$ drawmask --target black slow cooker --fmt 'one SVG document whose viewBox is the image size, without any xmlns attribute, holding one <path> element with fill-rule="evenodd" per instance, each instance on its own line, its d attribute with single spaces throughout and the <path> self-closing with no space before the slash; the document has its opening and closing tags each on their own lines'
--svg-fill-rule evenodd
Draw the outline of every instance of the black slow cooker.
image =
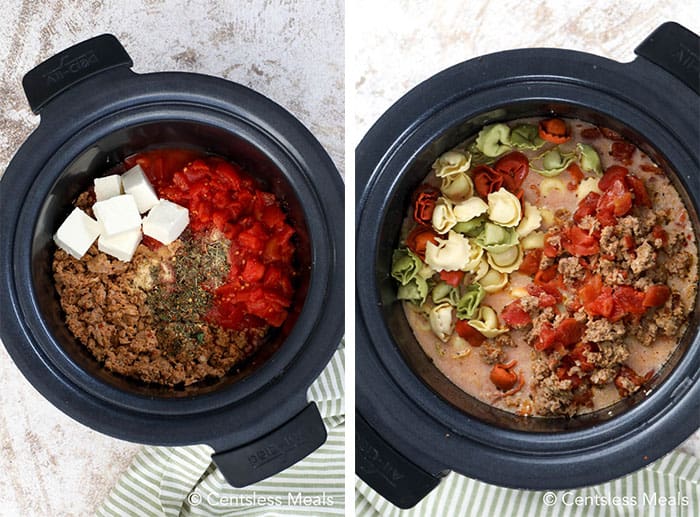
<svg viewBox="0 0 700 517">
<path fill-rule="evenodd" d="M 155 73 L 139 75 L 129 70 L 133 63 L 120 43 L 111 35 L 102 35 L 67 49 L 36 67 L 24 77 L 24 88 L 33 111 L 41 116 L 41 123 L 21 147 L 1 179 L 0 335 L 9 353 L 29 382 L 60 410 L 93 429 L 129 441 L 161 445 L 210 444 L 216 452 L 212 457 L 232 486 L 244 486 L 274 474 L 304 458 L 324 442 L 327 434 L 315 403 L 307 403 L 306 390 L 332 357 L 343 331 L 343 183 L 327 153 L 303 125 L 279 105 L 241 85 L 218 78 L 190 73 Z M 245 365 L 218 381 L 177 390 L 141 384 L 105 371 L 66 329 L 51 274 L 52 235 L 70 211 L 72 201 L 100 175 L 133 153 L 156 148 L 188 148 L 226 157 L 245 167 L 261 184 L 282 199 L 297 233 L 298 287 L 293 311 L 284 327 Z"/>
<path fill-rule="evenodd" d="M 418 503 L 449 470 L 494 484 L 521 489 L 560 489 L 596 484 L 631 472 L 664 455 L 700 427 L 700 307 L 696 303 L 687 332 L 673 357 L 647 389 L 609 408 L 582 417 L 555 419 L 517 417 L 476 400 L 453 385 L 432 363 L 415 340 L 395 295 L 395 286 L 390 276 L 392 250 L 398 245 L 398 230 L 414 189 L 422 181 L 436 157 L 477 132 L 485 124 L 533 116 L 555 115 L 582 119 L 619 131 L 667 170 L 692 215 L 697 239 L 700 204 L 700 102 L 699 41 L 697 35 L 674 23 L 663 24 L 636 49 L 637 60 L 624 64 L 580 52 L 550 49 L 528 49 L 503 52 L 472 59 L 437 74 L 407 93 L 378 120 L 356 149 L 356 270 L 364 273 L 356 278 L 356 405 L 356 471 L 361 478 L 391 502 L 405 509 Z"/>
</svg>

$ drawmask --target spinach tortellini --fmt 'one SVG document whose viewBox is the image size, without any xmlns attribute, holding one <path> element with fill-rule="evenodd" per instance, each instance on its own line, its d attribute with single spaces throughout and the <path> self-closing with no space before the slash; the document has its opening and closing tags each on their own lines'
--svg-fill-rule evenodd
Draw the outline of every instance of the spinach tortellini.
<svg viewBox="0 0 700 517">
<path fill-rule="evenodd" d="M 510 136 L 510 142 L 512 146 L 521 149 L 537 150 L 545 144 L 545 140 L 539 137 L 539 132 L 537 126 L 530 124 L 521 124 L 512 129 Z"/>
<path fill-rule="evenodd" d="M 392 262 L 392 266 L 391 275 L 402 285 L 406 285 L 417 276 L 423 267 L 423 263 L 419 257 L 410 250 L 405 248 L 401 248 L 393 251 Z"/>
<path fill-rule="evenodd" d="M 511 132 L 510 127 L 503 123 L 499 123 L 484 127 L 479 133 L 476 140 L 476 145 L 480 152 L 489 157 L 496 157 L 506 152 L 511 148 L 510 135 Z"/>
<path fill-rule="evenodd" d="M 578 155 L 580 167 L 583 171 L 595 173 L 597 175 L 602 175 L 602 169 L 600 157 L 594 148 L 588 144 L 578 143 L 576 147 L 576 151 Z"/>
<path fill-rule="evenodd" d="M 456 310 L 457 316 L 460 319 L 468 320 L 474 316 L 480 304 L 483 300 L 486 294 L 482 286 L 477 282 L 466 287 L 465 292 L 459 300 Z"/>
<path fill-rule="evenodd" d="M 558 147 L 554 147 L 551 149 L 546 151 L 538 157 L 541 163 L 541 168 L 536 168 L 531 165 L 530 169 L 546 177 L 551 177 L 556 176 L 568 168 L 570 164 L 574 161 L 575 156 L 574 153 L 562 153 Z"/>
</svg>

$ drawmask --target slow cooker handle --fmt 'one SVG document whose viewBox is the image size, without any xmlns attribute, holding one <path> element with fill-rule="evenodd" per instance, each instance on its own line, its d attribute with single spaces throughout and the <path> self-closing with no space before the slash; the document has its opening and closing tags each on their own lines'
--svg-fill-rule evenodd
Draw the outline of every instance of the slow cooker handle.
<svg viewBox="0 0 700 517">
<path fill-rule="evenodd" d="M 660 26 L 635 49 L 636 54 L 662 68 L 680 80 L 690 88 L 700 95 L 700 58 L 697 53 L 700 48 L 700 38 L 696 34 L 675 22 L 666 22 Z"/>
<path fill-rule="evenodd" d="M 360 478 L 383 497 L 399 508 L 406 509 L 411 508 L 417 504 L 433 490 L 440 482 L 442 475 L 435 476 L 416 465 L 395 449 L 375 431 L 359 412 L 356 412 L 356 472 Z"/>
<path fill-rule="evenodd" d="M 81 81 L 101 72 L 118 67 L 133 67 L 133 61 L 115 36 L 108 34 L 103 34 L 77 44 L 51 57 L 28 72 L 23 79 L 23 87 L 30 106 L 33 112 L 38 115 L 47 103 L 64 91 Z"/>
<path fill-rule="evenodd" d="M 239 489 L 272 476 L 299 462 L 318 448 L 325 442 L 327 435 L 326 429 L 316 404 L 312 402 L 286 423 L 261 438 L 231 450 L 218 452 L 212 455 L 213 460 L 229 484 Z"/>
</svg>

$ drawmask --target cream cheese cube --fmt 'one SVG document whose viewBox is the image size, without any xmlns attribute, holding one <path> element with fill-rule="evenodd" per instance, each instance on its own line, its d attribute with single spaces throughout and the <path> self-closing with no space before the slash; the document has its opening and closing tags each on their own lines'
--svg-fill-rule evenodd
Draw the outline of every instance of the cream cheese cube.
<svg viewBox="0 0 700 517">
<path fill-rule="evenodd" d="M 98 247 L 99 251 L 106 253 L 122 261 L 126 262 L 130 261 L 133 256 L 135 251 L 142 239 L 142 232 L 139 230 L 132 230 L 109 237 L 102 235 L 98 238 Z"/>
<path fill-rule="evenodd" d="M 61 225 L 54 236 L 54 240 L 58 247 L 59 247 L 74 257 L 80 260 L 100 234 L 100 224 L 89 216 L 79 208 L 75 208 Z"/>
<path fill-rule="evenodd" d="M 94 190 L 96 198 L 96 201 L 102 201 L 122 194 L 122 183 L 120 175 L 116 174 L 100 178 L 95 178 L 94 183 Z"/>
<path fill-rule="evenodd" d="M 161 199 L 158 204 L 153 207 L 149 213 L 144 219 L 143 224 L 143 230 L 144 234 L 153 238 L 166 245 L 170 244 L 178 238 L 187 226 L 189 222 L 189 214 L 188 209 L 170 201 Z"/>
<path fill-rule="evenodd" d="M 102 229 L 102 232 L 105 236 L 110 237 L 122 233 L 140 229 L 141 223 L 141 217 L 135 200 L 133 196 L 128 194 L 124 194 L 110 198 L 106 200 L 97 202 L 93 206 L 93 211 Z"/>
<path fill-rule="evenodd" d="M 158 203 L 158 197 L 140 165 L 136 165 L 121 176 L 123 187 L 125 194 L 129 194 L 133 195 L 140 213 L 146 212 Z"/>
</svg>

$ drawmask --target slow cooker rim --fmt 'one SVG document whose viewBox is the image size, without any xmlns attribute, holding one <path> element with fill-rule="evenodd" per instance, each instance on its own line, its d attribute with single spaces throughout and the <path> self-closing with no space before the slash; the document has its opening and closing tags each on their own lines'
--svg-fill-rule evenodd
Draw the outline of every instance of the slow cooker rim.
<svg viewBox="0 0 700 517">
<path fill-rule="evenodd" d="M 482 62 L 494 57 L 503 58 L 505 53 L 511 56 L 516 54 L 532 56 L 541 54 L 542 50 L 527 49 L 495 54 L 457 65 L 427 80 L 403 97 L 383 115 L 362 141 L 357 150 L 358 155 L 372 164 L 364 170 L 358 170 L 358 207 L 357 222 L 358 232 L 362 229 L 363 218 L 370 217 L 376 222 L 376 213 L 371 217 L 365 213 L 366 205 L 376 186 L 375 177 L 393 157 L 397 145 L 401 145 L 427 119 L 446 105 L 455 102 L 453 97 L 439 105 L 417 100 L 420 93 L 436 87 L 437 81 L 444 80 L 447 73 L 464 72 L 464 66 L 476 66 L 475 61 Z M 372 337 L 365 341 L 358 339 L 358 347 L 370 347 L 366 352 L 379 355 L 377 348 L 372 342 L 375 337 L 374 333 L 367 326 L 367 315 L 364 311 L 373 305 L 374 298 L 365 301 L 358 293 L 358 327 L 364 327 Z M 604 61 L 613 66 L 624 69 L 625 65 L 587 54 L 556 50 L 547 52 L 561 56 L 574 54 L 586 56 L 596 62 Z M 379 426 L 380 432 L 387 429 L 381 423 L 381 416 L 372 411 L 366 418 Z M 358 379 L 358 395 L 366 390 L 376 391 L 376 386 L 365 386 L 364 379 Z M 360 267 L 365 267 L 369 262 L 360 259 L 361 249 L 356 260 Z M 363 408 L 360 402 L 364 397 L 358 396 L 359 411 L 364 415 Z M 503 479 L 493 479 L 492 482 L 503 483 Z M 522 80 L 534 80 L 531 76 Z M 370 310 L 368 318 L 374 317 Z M 535 81 L 543 79 L 535 76 Z M 455 90 L 459 88 L 452 83 Z M 372 400 L 366 396 L 365 401 Z M 487 77 L 483 81 L 487 81 L 491 78 Z M 467 95 L 462 90 L 461 95 Z"/>
<path fill-rule="evenodd" d="M 112 90 L 108 96 L 117 95 L 120 105 L 133 107 L 143 103 L 144 99 L 153 100 L 164 97 L 191 102 L 195 98 L 209 108 L 236 113 L 257 109 L 254 119 L 257 123 L 262 124 L 277 141 L 285 142 L 287 151 L 295 161 L 315 165 L 307 172 L 324 176 L 317 187 L 322 188 L 327 199 L 320 200 L 324 220 L 329 218 L 330 203 L 335 199 L 335 206 L 342 206 L 342 182 L 332 161 L 320 144 L 298 120 L 277 104 L 248 88 L 214 77 L 179 72 L 137 75 L 129 71 L 115 70 L 100 74 L 83 82 L 51 102 L 42 113 L 42 122 L 22 146 L 3 177 L 3 196 L 8 191 L 13 169 L 21 164 L 43 162 L 31 148 L 40 142 L 60 140 L 61 135 L 76 128 L 81 129 L 110 110 L 90 110 L 90 101 L 77 104 L 79 109 L 72 112 L 74 126 L 69 129 L 54 117 L 72 101 L 90 92 Z M 306 401 L 306 390 L 328 361 L 335 350 L 342 334 L 342 321 L 338 318 L 328 317 L 320 320 L 314 330 L 329 342 L 325 347 L 303 346 L 295 358 L 293 366 L 270 381 L 265 394 L 288 395 L 280 400 L 301 398 Z M 102 417 L 95 417 L 77 400 L 83 396 L 62 379 L 54 388 L 71 393 L 76 399 L 76 406 L 66 407 L 65 401 L 48 387 L 40 390 L 45 397 L 65 412 L 94 428 L 117 437 L 152 443 L 179 443 L 193 441 L 192 425 L 185 423 L 180 431 L 153 438 L 152 431 L 114 422 L 106 422 Z M 342 281 L 343 262 L 342 251 L 342 231 L 330 225 L 326 230 L 327 241 L 334 247 L 329 252 L 328 279 L 331 286 Z M 279 388 L 288 380 L 295 378 L 304 386 L 303 393 L 290 396 Z M 328 288 L 323 303 L 327 308 L 342 306 L 342 294 Z M 280 418 L 264 418 L 278 424 L 299 408 L 300 401 L 292 402 L 285 404 L 294 408 L 279 410 Z M 14 359 L 27 378 L 36 377 L 29 370 L 28 361 Z M 216 435 L 209 436 L 210 430 L 204 429 L 197 434 L 210 443 L 215 443 L 218 439 Z M 137 419 L 162 421 L 161 416 L 156 414 L 140 414 Z M 128 421 L 136 415 L 131 411 L 119 410 L 119 418 Z M 12 313 L 16 308 L 9 305 L 9 293 L 3 293 L 4 306 Z M 239 102 L 243 98 L 248 102 L 244 108 L 229 102 L 227 96 Z M 119 93 L 125 85 L 130 94 L 126 101 Z M 23 334 L 22 330 L 12 329 L 12 337 Z M 33 384 L 37 387 L 46 383 L 35 378 Z M 154 93 L 153 88 L 159 84 L 162 88 L 159 93 Z M 4 338 L 10 336 L 10 329 L 3 329 Z M 15 345 L 4 339 L 9 351 Z M 99 407 L 105 405 L 99 401 L 92 401 Z M 263 394 L 257 393 L 255 398 L 259 401 Z M 221 415 L 212 414 L 212 418 L 221 419 Z M 215 86 L 214 91 L 208 90 L 211 85 Z M 305 374 L 300 370 L 304 364 Z"/>
</svg>

